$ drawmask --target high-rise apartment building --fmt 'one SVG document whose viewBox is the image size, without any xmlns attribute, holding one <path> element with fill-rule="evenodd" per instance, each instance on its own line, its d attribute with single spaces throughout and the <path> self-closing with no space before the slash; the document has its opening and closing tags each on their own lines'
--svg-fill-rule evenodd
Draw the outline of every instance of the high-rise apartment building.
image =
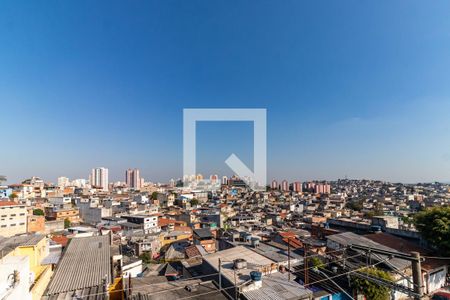
<svg viewBox="0 0 450 300">
<path fill-rule="evenodd" d="M 314 192 L 320 194 L 330 194 L 331 192 L 331 185 L 326 183 L 324 184 L 320 183 L 315 185 Z"/>
<path fill-rule="evenodd" d="M 90 182 L 91 186 L 100 187 L 105 191 L 107 191 L 109 182 L 108 181 L 108 169 L 103 167 L 98 167 L 100 168 L 96 168 L 92 169 L 90 177 Z"/>
<path fill-rule="evenodd" d="M 141 182 L 140 173 L 139 169 L 130 169 L 126 170 L 125 178 L 127 186 L 134 189 L 140 189 L 141 187 Z"/>
<path fill-rule="evenodd" d="M 273 189 L 278 189 L 278 182 L 276 180 L 272 180 L 271 187 Z"/>
<path fill-rule="evenodd" d="M 223 176 L 222 179 L 222 185 L 228 185 L 228 177 L 227 176 Z"/>
<path fill-rule="evenodd" d="M 289 184 L 287 180 L 283 180 L 281 185 L 282 191 L 289 191 Z"/>
<path fill-rule="evenodd" d="M 210 178 L 210 183 L 213 184 L 217 184 L 218 180 L 218 175 L 211 175 Z"/>
<path fill-rule="evenodd" d="M 302 183 L 297 181 L 293 183 L 293 188 L 294 192 L 301 193 L 302 191 Z"/>
<path fill-rule="evenodd" d="M 65 177 L 58 177 L 57 182 L 58 180 L 58 187 L 63 188 L 69 186 L 70 182 L 69 183 L 69 178 Z"/>
</svg>

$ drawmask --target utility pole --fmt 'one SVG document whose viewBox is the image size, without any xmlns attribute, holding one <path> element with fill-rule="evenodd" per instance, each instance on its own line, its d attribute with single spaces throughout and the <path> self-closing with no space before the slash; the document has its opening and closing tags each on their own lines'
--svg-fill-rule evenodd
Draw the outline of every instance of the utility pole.
<svg viewBox="0 0 450 300">
<path fill-rule="evenodd" d="M 291 279 L 291 275 L 290 260 L 290 237 L 288 237 L 288 281 L 292 280 Z"/>
<path fill-rule="evenodd" d="M 423 295 L 422 284 L 422 277 L 421 268 L 420 253 L 418 252 L 411 252 L 411 256 L 415 258 L 417 258 L 416 259 L 412 261 L 412 267 L 413 279 L 415 293 L 416 292 L 419 296 L 414 297 L 417 299 L 421 299 Z"/>
<path fill-rule="evenodd" d="M 218 258 L 219 266 L 218 268 L 219 272 L 219 280 L 218 278 L 219 284 L 219 291 L 222 291 L 222 284 L 221 273 L 222 267 L 221 258 Z"/>
<path fill-rule="evenodd" d="M 308 267 L 307 250 L 307 246 L 305 242 L 304 247 L 304 284 L 307 285 L 308 285 L 309 280 Z"/>
<path fill-rule="evenodd" d="M 389 258 L 385 261 L 389 266 L 390 264 L 388 260 L 392 258 L 399 258 L 411 262 L 412 273 L 413 281 L 413 288 L 410 288 L 403 285 L 395 284 L 390 283 L 392 282 L 383 281 L 371 276 L 359 274 L 358 272 L 354 273 L 355 276 L 359 276 L 366 279 L 376 282 L 378 281 L 383 285 L 402 292 L 414 295 L 414 299 L 418 300 L 423 298 L 423 286 L 421 268 L 421 260 L 420 253 L 416 252 L 411 252 L 410 255 L 399 252 L 395 252 L 382 249 L 369 247 L 360 245 L 354 245 L 352 244 L 348 246 L 349 249 L 365 251 L 369 257 L 369 260 L 371 260 L 371 254 L 379 258 L 381 258 L 377 255 L 383 255 Z"/>
<path fill-rule="evenodd" d="M 234 268 L 234 278 L 235 294 L 235 300 L 239 299 L 238 298 L 238 290 L 236 276 L 236 269 L 234 266 L 233 270 Z"/>
</svg>

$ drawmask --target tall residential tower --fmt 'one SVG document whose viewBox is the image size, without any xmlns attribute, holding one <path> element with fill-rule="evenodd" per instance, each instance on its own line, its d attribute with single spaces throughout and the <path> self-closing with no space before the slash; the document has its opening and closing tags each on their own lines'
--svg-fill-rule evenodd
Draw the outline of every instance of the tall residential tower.
<svg viewBox="0 0 450 300">
<path fill-rule="evenodd" d="M 134 189 L 140 189 L 141 187 L 141 182 L 140 173 L 139 169 L 128 169 L 127 171 L 126 169 L 125 179 L 127 186 Z"/>
<path fill-rule="evenodd" d="M 92 169 L 90 177 L 90 182 L 91 186 L 101 187 L 104 191 L 108 191 L 108 169 L 103 167 L 98 167 L 100 168 L 96 168 Z"/>
</svg>

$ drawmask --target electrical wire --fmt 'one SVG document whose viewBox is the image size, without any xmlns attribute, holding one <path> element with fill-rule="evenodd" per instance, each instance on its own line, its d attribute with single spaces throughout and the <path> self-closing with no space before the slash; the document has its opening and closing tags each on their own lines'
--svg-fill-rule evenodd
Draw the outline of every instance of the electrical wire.
<svg viewBox="0 0 450 300">
<path fill-rule="evenodd" d="M 182 279 L 174 281 L 174 283 L 189 280 L 193 280 L 201 278 L 218 275 L 221 273 L 215 273 Z M 223 288 L 219 290 L 215 290 L 213 291 L 182 298 L 178 299 L 187 299 L 200 296 L 218 292 L 232 288 L 236 288 L 234 286 L 227 288 Z M 304 257 L 302 258 L 309 258 L 337 252 L 344 251 L 346 248 L 330 251 L 323 254 L 316 254 Z M 109 292 L 100 292 L 102 293 L 97 293 L 75 296 L 80 299 L 91 296 L 102 295 Z M 354 256 L 343 258 L 339 260 L 327 262 L 323 265 L 327 265 L 331 263 L 353 258 L 354 257 L 360 256 L 363 254 L 359 254 Z M 111 291 L 111 293 L 114 293 L 129 290 L 128 289 L 122 289 Z M 147 284 L 150 285 L 167 284 L 167 282 L 163 282 L 157 283 Z M 348 274 L 346 273 L 337 275 L 329 278 L 330 279 L 344 275 Z M 155 294 L 167 292 L 167 290 L 162 291 L 158 291 L 151 294 Z M 305 270 L 311 269 L 316 267 L 310 267 Z M 231 262 L 233 261 L 221 260 L 227 262 Z M 374 266 L 382 262 L 377 263 L 371 266 Z M 307 285 L 310 285 L 318 282 L 314 282 Z M 257 264 L 253 264 L 257 266 L 262 266 Z M 357 270 L 352 271 L 356 272 Z M 363 267 L 362 269 L 367 267 Z"/>
<path fill-rule="evenodd" d="M 324 263 L 320 266 L 325 266 L 330 264 L 332 263 L 336 263 L 342 261 L 343 261 L 364 255 L 361 252 L 360 254 L 356 254 L 356 255 L 343 258 L 336 260 L 331 261 L 326 263 Z M 316 266 L 312 266 L 305 269 L 303 268 L 300 270 L 295 272 L 295 273 L 298 272 L 305 270 L 308 270 L 316 268 Z"/>
<path fill-rule="evenodd" d="M 219 275 L 218 271 L 217 273 L 207 274 L 209 275 L 202 275 L 188 278 L 180 279 L 173 282 L 176 283 L 188 280 L 193 280 L 212 276 Z M 363 255 L 362 253 L 356 255 L 348 257 L 343 258 L 338 260 L 334 260 L 323 264 L 324 265 L 328 265 L 332 263 L 336 263 L 347 259 L 351 259 Z M 101 295 L 106 293 L 104 292 L 100 292 L 102 293 L 98 293 L 82 295 L 78 296 L 78 298 L 84 298 L 90 296 Z M 150 283 L 147 285 L 153 285 L 151 286 L 167 284 L 169 282 L 162 282 L 158 283 Z M 162 290 L 164 291 L 157 291 L 151 294 L 156 294 L 160 293 L 167 292 L 167 290 Z M 116 292 L 125 291 L 129 289 L 121 289 L 112 291 L 112 292 Z M 339 249 L 341 250 L 338 250 L 327 252 L 328 254 L 340 251 L 344 250 L 343 249 Z M 319 255 L 310 255 L 312 256 L 308 256 L 305 258 L 315 257 Z M 309 270 L 315 268 L 313 265 L 312 267 L 309 267 L 305 270 Z M 234 262 L 232 261 L 226 260 L 222 260 L 222 262 Z M 256 264 L 252 264 L 257 266 L 261 266 L 263 265 Z M 295 273 L 293 274 L 300 272 L 298 271 L 292 273 Z M 224 290 L 224 288 L 221 289 Z M 178 287 L 181 288 L 183 287 Z"/>
<path fill-rule="evenodd" d="M 366 268 L 372 267 L 385 262 L 390 259 L 388 258 L 384 260 L 368 266 L 365 266 L 340 274 L 324 279 L 316 281 L 311 283 L 305 284 L 305 286 L 310 286 L 314 284 L 332 279 L 352 273 L 360 271 Z"/>
<path fill-rule="evenodd" d="M 175 283 L 180 282 L 188 280 L 193 280 L 206 277 L 218 275 L 220 273 L 213 273 L 211 274 L 198 276 L 187 278 L 185 278 L 174 281 L 172 282 Z M 77 296 L 75 294 L 74 297 L 81 298 L 86 298 L 84 297 L 99 295 L 105 294 L 108 292 L 102 292 L 98 293 L 95 293 Z M 170 281 L 166 281 L 168 282 L 150 283 L 142 285 L 143 286 L 147 286 L 152 285 L 152 286 L 171 283 Z M 111 291 L 109 291 L 113 293 L 117 292 L 124 291 L 128 290 L 128 288 L 122 288 L 124 289 L 120 289 Z M 123 278 L 123 280 L 127 280 L 129 278 Z M 165 292 L 167 292 L 167 290 L 162 291 Z M 159 292 L 154 292 L 157 293 Z"/>
</svg>

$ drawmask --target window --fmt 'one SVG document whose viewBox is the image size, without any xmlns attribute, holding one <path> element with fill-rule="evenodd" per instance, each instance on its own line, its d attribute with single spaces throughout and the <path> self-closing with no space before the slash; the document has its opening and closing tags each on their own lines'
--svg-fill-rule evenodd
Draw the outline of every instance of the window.
<svg viewBox="0 0 450 300">
<path fill-rule="evenodd" d="M 13 217 L 17 215 L 16 214 L 12 214 L 9 216 Z"/>
<path fill-rule="evenodd" d="M 20 216 L 24 216 L 26 214 L 24 213 L 20 213 Z"/>
<path fill-rule="evenodd" d="M 16 224 L 10 224 L 11 227 L 16 226 Z"/>
<path fill-rule="evenodd" d="M 25 225 L 25 223 L 21 222 L 23 223 L 18 224 L 21 225 Z"/>
<path fill-rule="evenodd" d="M 1 225 L 2 228 L 7 227 L 7 225 Z"/>
</svg>

